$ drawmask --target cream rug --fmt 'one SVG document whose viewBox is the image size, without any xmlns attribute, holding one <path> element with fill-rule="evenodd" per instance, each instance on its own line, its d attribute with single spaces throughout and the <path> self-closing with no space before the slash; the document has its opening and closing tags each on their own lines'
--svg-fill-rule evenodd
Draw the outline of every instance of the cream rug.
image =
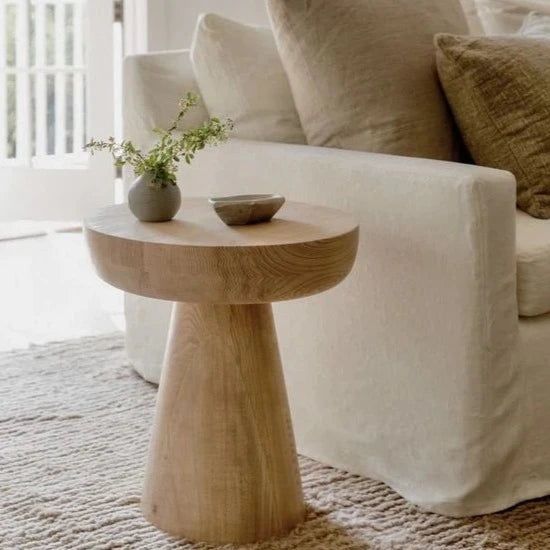
<svg viewBox="0 0 550 550">
<path fill-rule="evenodd" d="M 182 549 L 205 550 L 215 547 L 171 539 L 145 522 L 139 511 L 140 488 L 156 388 L 144 382 L 127 366 L 121 335 L 112 335 L 68 341 L 0 355 L 0 546 L 1 550 L 48 549 Z M 254 550 L 299 550 L 405 549 L 409 550 L 464 549 L 529 550 L 550 549 L 550 499 L 543 499 L 518 506 L 508 512 L 466 520 L 451 519 L 419 511 L 381 483 L 342 472 L 303 458 L 301 462 L 304 488 L 309 509 L 307 521 L 284 539 L 245 547 Z"/>
</svg>

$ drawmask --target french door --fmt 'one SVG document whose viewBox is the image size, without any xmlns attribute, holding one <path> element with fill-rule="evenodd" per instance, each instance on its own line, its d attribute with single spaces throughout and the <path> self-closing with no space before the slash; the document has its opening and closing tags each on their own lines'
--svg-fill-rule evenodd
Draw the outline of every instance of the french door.
<svg viewBox="0 0 550 550">
<path fill-rule="evenodd" d="M 113 202 L 114 190 L 114 172 L 108 155 L 90 156 L 81 149 L 89 137 L 107 137 L 113 134 L 114 109 L 113 100 L 113 0 L 0 0 L 0 220 L 19 219 L 78 220 L 99 206 Z"/>
</svg>

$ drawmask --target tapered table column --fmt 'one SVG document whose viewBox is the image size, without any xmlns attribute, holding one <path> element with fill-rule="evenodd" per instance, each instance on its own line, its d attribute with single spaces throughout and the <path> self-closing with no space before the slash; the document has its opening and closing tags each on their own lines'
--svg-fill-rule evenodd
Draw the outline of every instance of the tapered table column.
<svg viewBox="0 0 550 550">
<path fill-rule="evenodd" d="M 359 228 L 351 216 L 336 210 L 288 202 L 277 219 L 257 226 L 227 227 L 216 216 L 204 199 L 187 199 L 177 219 L 160 225 L 137 222 L 124 205 L 109 207 L 85 223 L 86 235 L 96 269 L 104 280 L 128 292 L 175 301 L 150 446 L 142 504 L 145 516 L 155 525 L 173 535 L 215 543 L 248 543 L 286 534 L 305 517 L 304 506 L 293 432 L 270 302 L 307 296 L 333 287 L 347 275 L 355 260 Z"/>
<path fill-rule="evenodd" d="M 304 518 L 304 506 L 288 404 L 270 305 L 218 305 L 177 303 L 174 309 L 164 369 L 160 386 L 144 491 L 143 510 L 149 520 L 168 532 L 195 540 L 251 542 L 286 533 Z"/>
</svg>

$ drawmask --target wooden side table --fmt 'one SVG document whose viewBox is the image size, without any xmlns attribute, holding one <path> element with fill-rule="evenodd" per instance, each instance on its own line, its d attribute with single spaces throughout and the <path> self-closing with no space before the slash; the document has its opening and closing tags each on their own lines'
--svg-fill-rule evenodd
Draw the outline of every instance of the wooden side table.
<svg viewBox="0 0 550 550">
<path fill-rule="evenodd" d="M 175 302 L 151 439 L 142 506 L 145 516 L 158 527 L 174 535 L 196 540 L 220 543 L 247 543 L 285 534 L 304 518 L 304 505 L 291 422 L 270 302 L 299 298 L 327 290 L 344 279 L 354 264 L 358 241 L 358 225 L 352 217 L 337 210 L 288 201 L 271 223 L 229 228 L 218 219 L 205 199 L 186 199 L 175 221 L 150 225 L 137 221 L 123 204 L 106 208 L 85 222 L 86 237 L 96 269 L 105 281 L 128 292 Z"/>
</svg>

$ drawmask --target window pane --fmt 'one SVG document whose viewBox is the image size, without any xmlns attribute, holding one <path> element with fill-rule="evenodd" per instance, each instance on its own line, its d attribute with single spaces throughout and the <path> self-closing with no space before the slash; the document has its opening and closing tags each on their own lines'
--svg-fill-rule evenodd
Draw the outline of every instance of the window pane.
<svg viewBox="0 0 550 550">
<path fill-rule="evenodd" d="M 3 37 L 5 56 L 0 62 L 5 103 L 0 108 L 0 114 L 5 132 L 5 149 L 7 158 L 16 158 L 25 151 L 18 150 L 18 138 L 29 136 L 30 155 L 55 155 L 57 138 L 63 145 L 57 149 L 69 153 L 81 153 L 81 148 L 86 139 L 86 102 L 84 60 L 82 56 L 85 46 L 82 39 L 82 3 L 74 0 L 0 0 L 0 33 Z M 28 37 L 18 36 L 18 29 L 24 26 L 20 16 L 28 14 Z M 28 59 L 20 59 L 20 51 L 26 51 L 28 46 Z M 64 70 L 64 78 L 58 78 L 59 70 Z M 28 120 L 29 127 L 18 128 L 18 124 L 26 125 Z M 65 120 L 59 128 L 59 116 Z M 76 72 L 73 67 L 76 62 L 79 66 Z M 26 38 L 29 43 L 19 43 Z M 20 93 L 28 88 L 30 93 Z M 23 106 L 27 112 L 20 112 Z M 59 82 L 56 91 L 56 78 Z M 65 97 L 63 102 L 58 96 Z"/>
<path fill-rule="evenodd" d="M 55 154 L 55 76 L 52 74 L 48 74 L 46 78 L 47 98 L 47 154 Z"/>
<path fill-rule="evenodd" d="M 36 8 L 34 3 L 31 3 L 29 7 L 29 34 L 30 32 L 29 41 L 29 61 L 31 66 L 37 65 L 36 64 Z"/>
<path fill-rule="evenodd" d="M 36 79 L 35 75 L 30 74 L 30 79 L 31 101 L 31 156 L 36 156 Z"/>
<path fill-rule="evenodd" d="M 66 78 L 66 116 L 65 114 L 66 122 L 66 152 L 70 153 L 74 152 L 74 143 L 73 130 L 74 126 L 73 119 L 73 112 L 74 107 L 73 102 L 73 83 L 74 79 L 72 74 L 68 74 Z"/>
<path fill-rule="evenodd" d="M 16 45 L 15 41 L 16 33 L 16 5 L 5 5 L 6 13 L 5 23 L 6 21 L 6 62 L 8 66 L 12 66 L 16 65 Z"/>
<path fill-rule="evenodd" d="M 16 111 L 17 107 L 16 92 L 16 75 L 11 74 L 7 76 L 7 158 L 15 158 L 17 153 L 16 142 Z"/>
<path fill-rule="evenodd" d="M 74 57 L 74 9 L 72 4 L 66 4 L 65 9 L 65 35 L 66 39 L 65 44 L 65 65 L 72 65 Z"/>
<path fill-rule="evenodd" d="M 84 75 L 82 80 L 83 92 L 82 90 L 83 98 L 83 103 L 82 114 L 81 114 L 83 122 L 82 143 L 87 143 L 86 121 L 87 107 L 87 103 L 86 80 L 86 75 Z"/>
<path fill-rule="evenodd" d="M 51 65 L 55 64 L 55 6 L 50 4 L 46 5 L 46 64 Z"/>
</svg>

